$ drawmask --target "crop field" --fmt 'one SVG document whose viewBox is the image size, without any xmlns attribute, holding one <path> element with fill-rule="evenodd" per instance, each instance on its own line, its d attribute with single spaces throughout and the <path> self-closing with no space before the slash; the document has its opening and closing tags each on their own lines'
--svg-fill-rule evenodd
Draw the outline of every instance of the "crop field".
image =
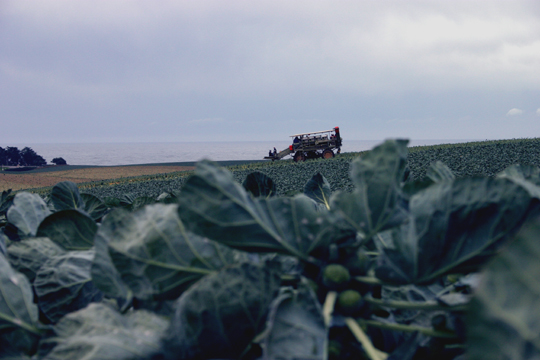
<svg viewBox="0 0 540 360">
<path fill-rule="evenodd" d="M 410 180 L 419 180 L 423 179 L 429 166 L 437 160 L 441 161 L 451 169 L 457 177 L 478 176 L 485 176 L 492 177 L 510 165 L 517 163 L 540 166 L 540 139 L 521 139 L 517 140 L 491 141 L 471 143 L 418 147 L 409 148 L 408 161 L 410 172 Z M 291 160 L 272 162 L 260 162 L 249 164 L 227 166 L 237 181 L 242 182 L 249 173 L 256 170 L 268 175 L 276 182 L 278 195 L 290 195 L 302 192 L 304 184 L 315 174 L 319 172 L 324 175 L 330 184 L 332 190 L 352 191 L 353 185 L 348 175 L 351 161 L 363 153 L 345 153 L 330 160 L 313 160 L 300 163 L 296 163 Z M 129 193 L 136 197 L 143 196 L 156 197 L 160 194 L 167 191 L 179 191 L 190 173 L 173 174 L 149 176 L 138 178 L 118 180 L 116 186 L 103 186 L 99 184 L 90 184 L 83 186 L 81 190 L 100 197 L 115 196 L 122 194 Z"/>
<path fill-rule="evenodd" d="M 500 359 L 521 360 L 540 358 L 539 334 L 540 314 L 540 189 L 540 139 L 527 139 L 428 147 L 408 148 L 405 140 L 388 140 L 368 152 L 300 163 L 286 162 L 223 165 L 201 160 L 194 170 L 119 179 L 112 185 L 63 181 L 35 192 L 1 192 L 0 201 L 0 359 L 45 360 L 73 360 L 279 359 L 346 360 Z"/>
</svg>

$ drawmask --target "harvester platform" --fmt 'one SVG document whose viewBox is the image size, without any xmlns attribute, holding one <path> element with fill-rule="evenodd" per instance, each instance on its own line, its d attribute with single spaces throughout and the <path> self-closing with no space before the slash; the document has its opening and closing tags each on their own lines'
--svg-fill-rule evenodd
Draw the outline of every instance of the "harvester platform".
<svg viewBox="0 0 540 360">
<path fill-rule="evenodd" d="M 269 156 L 264 157 L 264 159 L 275 161 L 273 160 L 279 160 L 283 158 L 288 155 L 289 155 L 294 151 L 290 148 L 292 148 L 292 146 L 289 146 L 289 147 L 279 152 L 275 155 Z"/>
</svg>

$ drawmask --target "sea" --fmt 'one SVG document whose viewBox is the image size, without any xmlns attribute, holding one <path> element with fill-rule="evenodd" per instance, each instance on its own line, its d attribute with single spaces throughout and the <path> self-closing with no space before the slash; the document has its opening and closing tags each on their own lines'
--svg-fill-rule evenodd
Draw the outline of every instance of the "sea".
<svg viewBox="0 0 540 360">
<path fill-rule="evenodd" d="M 207 159 L 217 161 L 240 160 L 261 160 L 275 147 L 278 152 L 288 147 L 291 142 L 283 141 L 240 141 L 238 142 L 174 142 L 152 143 L 60 143 L 50 144 L 46 143 L 26 144 L 5 144 L 1 147 L 14 146 L 20 148 L 29 147 L 44 158 L 49 164 L 53 158 L 60 157 L 65 159 L 69 165 L 110 166 L 186 162 L 192 162 Z M 383 140 L 343 140 L 342 152 L 356 152 L 368 150 L 383 142 Z M 409 146 L 414 146 L 463 143 L 477 140 L 465 140 L 410 140 Z"/>
</svg>

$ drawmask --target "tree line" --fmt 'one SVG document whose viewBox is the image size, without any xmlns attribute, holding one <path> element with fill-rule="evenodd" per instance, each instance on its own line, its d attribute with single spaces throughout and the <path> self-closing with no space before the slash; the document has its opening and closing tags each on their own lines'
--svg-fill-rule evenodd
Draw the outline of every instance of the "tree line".
<svg viewBox="0 0 540 360">
<path fill-rule="evenodd" d="M 0 165 L 9 166 L 43 166 L 47 164 L 47 161 L 41 156 L 36 153 L 32 148 L 26 147 L 20 150 L 16 147 L 9 147 L 4 148 L 0 147 Z M 62 158 L 54 158 L 51 162 L 57 165 L 65 165 L 66 161 Z"/>
</svg>

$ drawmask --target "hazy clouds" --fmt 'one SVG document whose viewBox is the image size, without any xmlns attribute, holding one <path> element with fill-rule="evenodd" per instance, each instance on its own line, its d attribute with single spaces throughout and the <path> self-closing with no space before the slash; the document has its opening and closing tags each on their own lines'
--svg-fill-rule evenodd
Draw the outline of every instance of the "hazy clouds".
<svg viewBox="0 0 540 360">
<path fill-rule="evenodd" d="M 540 131 L 537 114 L 540 101 L 540 3 L 536 1 L 161 1 L 99 1 L 9 0 L 0 2 L 0 114 L 3 125 L 10 125 L 8 133 L 0 135 L 1 142 L 96 141 L 173 141 L 202 140 L 283 139 L 292 133 L 341 126 L 345 139 L 381 139 L 392 136 L 439 139 L 532 137 L 531 131 Z M 522 127 L 507 123 L 506 116 L 519 115 Z"/>
<path fill-rule="evenodd" d="M 506 115 L 509 116 L 517 116 L 523 114 L 523 110 L 516 108 L 512 108 L 514 109 L 509 110 Z"/>
</svg>

